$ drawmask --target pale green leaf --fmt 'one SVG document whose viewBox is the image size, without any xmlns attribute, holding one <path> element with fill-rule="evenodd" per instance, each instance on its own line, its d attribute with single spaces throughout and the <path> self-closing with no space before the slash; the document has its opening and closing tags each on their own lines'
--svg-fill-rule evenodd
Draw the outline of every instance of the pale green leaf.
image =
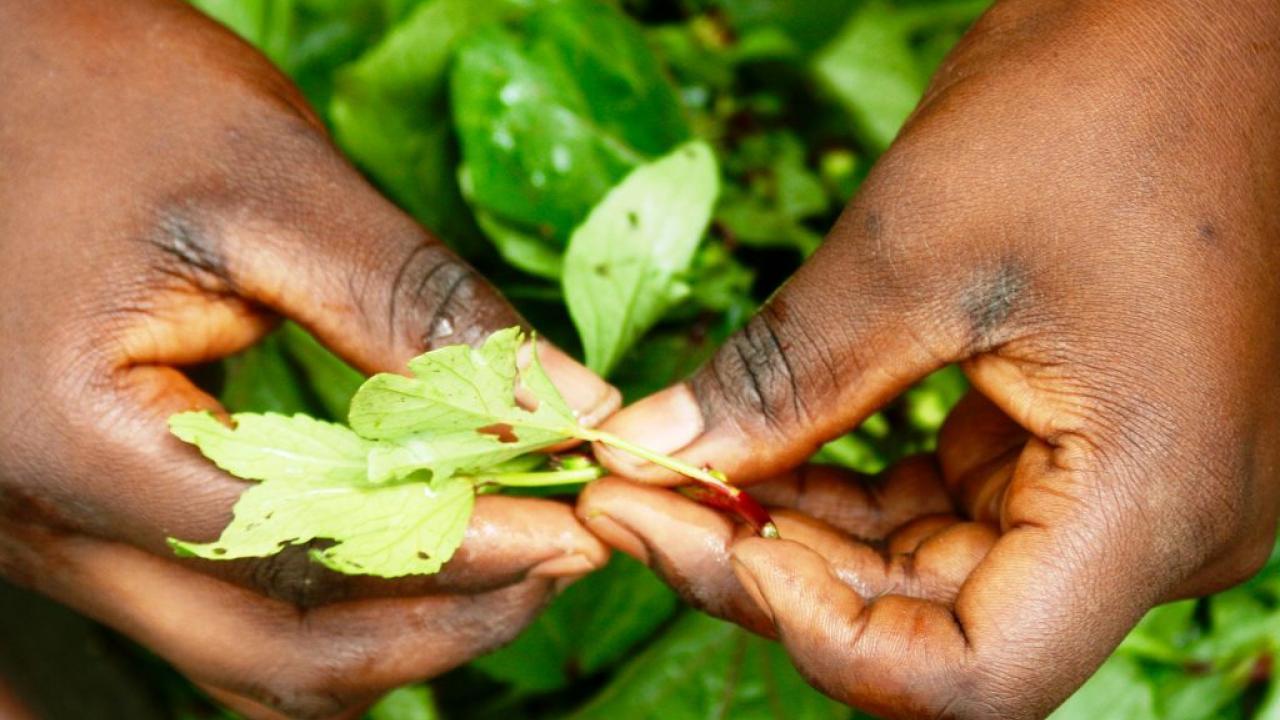
<svg viewBox="0 0 1280 720">
<path fill-rule="evenodd" d="M 711 148 L 701 141 L 684 144 L 673 152 L 630 173 L 599 202 L 572 235 L 565 260 L 563 284 L 569 310 L 581 336 L 590 368 L 605 375 L 640 336 L 656 323 L 678 298 L 679 276 L 687 272 L 711 215 L 719 187 L 718 168 Z"/>
<path fill-rule="evenodd" d="M 442 716 L 437 706 L 432 689 L 428 685 L 419 684 L 401 687 L 389 693 L 367 711 L 367 720 L 439 720 Z"/>
<path fill-rule="evenodd" d="M 269 556 L 288 546 L 319 540 L 333 540 L 333 545 L 312 552 L 313 558 L 338 572 L 392 577 L 436 573 L 460 545 L 474 505 L 474 487 L 469 479 L 455 477 L 445 480 L 374 487 L 355 485 L 318 485 L 304 482 L 268 481 L 250 488 L 241 496 L 234 509 L 234 518 L 216 542 L 202 544 L 171 540 L 170 544 L 180 553 L 216 560 Z"/>
<path fill-rule="evenodd" d="M 429 352 L 410 361 L 409 367 L 415 378 L 385 373 L 374 376 L 357 393 L 352 402 L 349 420 L 353 429 L 363 437 L 379 439 L 397 438 L 421 432 L 441 432 L 482 427 L 499 422 L 515 409 L 514 384 L 517 372 L 515 354 L 522 336 L 520 329 L 514 327 L 491 334 L 479 351 L 464 345 L 448 346 Z"/>
<path fill-rule="evenodd" d="M 286 481 L 311 485 L 359 484 L 365 482 L 368 453 L 377 445 L 358 436 L 348 428 L 301 415 L 287 416 L 272 413 L 264 414 L 241 413 L 233 415 L 234 428 L 228 427 L 207 412 L 187 412 L 172 416 L 168 422 L 171 432 L 184 441 L 198 446 L 203 454 L 224 470 L 240 478 L 263 481 Z"/>
<path fill-rule="evenodd" d="M 564 441 L 569 435 L 553 428 L 545 428 L 534 425 L 511 429 L 511 434 L 503 437 L 505 428 L 492 432 L 480 432 L 471 428 L 448 432 L 422 433 L 401 438 L 391 443 L 384 444 L 370 452 L 368 460 L 368 481 L 376 484 L 400 479 L 421 470 L 430 470 L 434 478 L 444 478 L 459 472 L 476 472 L 536 450 Z"/>
<path fill-rule="evenodd" d="M 1154 689 L 1149 679 L 1145 676 L 1139 663 L 1131 657 L 1119 653 L 1104 663 L 1090 680 L 1049 717 L 1053 720 L 1096 720 L 1100 718 L 1121 718 L 1140 720 L 1157 718 Z"/>
<path fill-rule="evenodd" d="M 886 149 L 920 98 L 927 79 L 918 67 L 910 45 L 909 28 L 890 5 L 880 0 L 873 0 L 855 12 L 838 36 L 814 59 L 814 71 L 820 82 L 850 113 L 863 140 L 876 152 Z"/>
<path fill-rule="evenodd" d="M 568 439 L 576 425 L 575 417 L 541 368 L 535 354 L 528 368 L 519 373 L 515 357 L 524 337 L 519 328 L 512 328 L 492 334 L 480 349 L 456 345 L 429 352 L 409 362 L 413 378 L 387 374 L 375 376 L 353 398 L 350 419 L 353 429 L 364 437 L 393 441 L 373 450 L 369 456 L 368 479 L 376 483 L 401 478 L 419 470 L 430 470 L 437 479 L 459 472 L 477 471 Z M 517 378 L 538 404 L 532 412 L 517 405 L 515 398 Z"/>
</svg>

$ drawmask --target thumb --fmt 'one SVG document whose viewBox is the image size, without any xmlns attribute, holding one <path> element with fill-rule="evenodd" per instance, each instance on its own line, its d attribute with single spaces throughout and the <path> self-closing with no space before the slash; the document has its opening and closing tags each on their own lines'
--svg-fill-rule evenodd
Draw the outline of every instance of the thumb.
<svg viewBox="0 0 1280 720">
<path fill-rule="evenodd" d="M 894 198 L 894 216 L 876 209 L 884 192 L 873 190 L 848 209 L 821 249 L 689 381 L 674 385 L 615 414 L 602 428 L 655 451 L 671 453 L 696 466 L 715 467 L 735 481 L 759 480 L 798 465 L 827 441 L 841 435 L 929 372 L 994 345 L 1022 287 L 1022 272 L 1016 264 L 987 261 L 978 247 L 959 246 L 936 233 L 909 202 Z M 676 482 L 674 474 L 610 448 L 599 447 L 596 454 L 614 472 L 640 481 Z"/>
<path fill-rule="evenodd" d="M 520 316 L 478 272 L 372 188 L 335 152 L 301 148 L 292 156 L 302 158 L 294 184 L 274 183 L 262 198 L 252 195 L 235 197 L 236 206 L 200 218 L 216 227 L 173 235 L 190 240 L 185 250 L 202 255 L 198 266 L 212 268 L 224 278 L 230 291 L 298 322 L 349 363 L 366 372 L 403 372 L 408 360 L 429 349 L 450 344 L 479 344 L 493 331 L 525 323 Z M 604 418 L 620 405 L 619 392 L 568 355 L 542 341 L 539 359 L 568 402 L 589 423 Z"/>
</svg>

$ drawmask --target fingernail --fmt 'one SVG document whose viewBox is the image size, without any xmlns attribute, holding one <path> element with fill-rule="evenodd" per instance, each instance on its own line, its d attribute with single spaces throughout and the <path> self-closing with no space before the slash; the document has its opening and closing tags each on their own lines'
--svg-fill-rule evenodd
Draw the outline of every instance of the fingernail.
<svg viewBox="0 0 1280 720">
<path fill-rule="evenodd" d="M 648 567 L 651 563 L 651 555 L 648 547 L 638 535 L 603 512 L 593 512 L 589 511 L 586 515 L 585 523 L 589 530 L 600 538 L 607 544 L 632 557 Z"/>
<path fill-rule="evenodd" d="M 553 345 L 541 339 L 536 343 L 539 361 L 553 381 L 568 405 L 577 412 L 579 424 L 592 428 L 617 411 L 621 404 L 621 395 L 619 391 L 592 371 Z M 518 365 L 525 368 L 532 359 L 533 344 L 526 344 L 519 350 Z"/>
<path fill-rule="evenodd" d="M 590 572 L 598 567 L 589 558 L 577 553 L 570 553 L 545 560 L 533 567 L 528 573 L 528 577 L 551 578 L 563 578 L 570 577 L 575 578 Z"/>
<path fill-rule="evenodd" d="M 701 408 L 688 385 L 681 383 L 655 394 L 619 412 L 605 422 L 602 429 L 649 450 L 664 454 L 675 453 L 691 444 L 703 432 L 704 424 Z M 608 458 L 609 464 L 619 470 L 644 467 L 646 463 L 624 452 L 608 447 L 599 447 L 597 451 Z"/>
<path fill-rule="evenodd" d="M 734 572 L 744 589 L 764 615 L 768 618 L 769 622 L 774 622 L 774 613 L 760 588 L 760 584 L 753 572 L 735 555 L 732 559 L 732 565 Z"/>
</svg>

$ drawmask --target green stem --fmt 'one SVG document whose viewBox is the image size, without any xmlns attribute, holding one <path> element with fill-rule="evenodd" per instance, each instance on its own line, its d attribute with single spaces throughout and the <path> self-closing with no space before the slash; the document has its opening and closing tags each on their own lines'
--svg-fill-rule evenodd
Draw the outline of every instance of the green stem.
<svg viewBox="0 0 1280 720">
<path fill-rule="evenodd" d="M 698 481 L 721 489 L 732 497 L 736 497 L 741 491 L 726 481 L 723 475 L 691 465 L 676 458 L 656 452 L 630 442 L 610 433 L 594 429 L 578 427 L 568 431 L 575 437 L 586 442 L 598 442 L 618 449 L 674 472 Z"/>
<path fill-rule="evenodd" d="M 604 476 L 605 472 L 603 468 L 594 465 L 589 467 L 554 471 L 503 473 L 477 475 L 472 478 L 477 484 L 491 484 L 509 487 L 537 487 L 586 483 Z"/>
</svg>

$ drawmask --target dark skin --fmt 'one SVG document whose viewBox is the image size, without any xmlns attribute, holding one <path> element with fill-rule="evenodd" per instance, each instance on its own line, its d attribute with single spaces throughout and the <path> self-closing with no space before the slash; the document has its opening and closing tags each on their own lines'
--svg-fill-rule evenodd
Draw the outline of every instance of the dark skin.
<svg viewBox="0 0 1280 720">
<path fill-rule="evenodd" d="M 1266 0 L 1219 5 L 1199 2 L 1003 0 L 981 19 L 941 68 L 921 106 L 817 253 L 697 376 L 616 414 L 605 428 L 692 462 L 718 467 L 774 508 L 783 540 L 763 540 L 658 485 L 675 481 L 661 470 L 597 449 L 609 467 L 648 486 L 610 477 L 584 492 L 578 513 L 601 537 L 649 563 L 692 604 L 781 641 L 809 680 L 839 700 L 887 717 L 1029 718 L 1046 716 L 1089 676 L 1147 609 L 1158 603 L 1223 590 L 1255 573 L 1269 555 L 1276 527 L 1280 440 L 1280 118 L 1280 4 Z M 959 362 L 974 386 L 946 423 L 936 455 L 909 459 L 876 479 L 802 464 L 821 443 L 849 429 L 932 369 Z"/>
<path fill-rule="evenodd" d="M 365 372 L 401 370 L 409 358 L 433 346 L 476 341 L 521 319 L 476 273 L 371 188 L 335 149 L 295 88 L 260 55 L 182 2 L 158 0 L 122 2 L 9 0 L 0 4 L 0 352 L 0 571 L 126 633 L 159 653 L 229 706 L 251 717 L 353 717 L 389 688 L 438 674 L 511 640 L 558 588 L 604 563 L 608 551 L 559 502 L 499 497 L 480 498 L 464 544 L 443 573 L 400 583 L 335 575 L 291 551 L 262 562 L 211 563 L 173 558 L 164 538 L 216 538 L 243 486 L 166 433 L 166 417 L 180 410 L 219 407 L 179 369 L 225 357 L 255 343 L 285 315 L 306 326 L 332 349 Z M 618 393 L 558 350 L 542 347 L 543 364 L 586 423 L 593 423 L 617 408 Z"/>
</svg>

